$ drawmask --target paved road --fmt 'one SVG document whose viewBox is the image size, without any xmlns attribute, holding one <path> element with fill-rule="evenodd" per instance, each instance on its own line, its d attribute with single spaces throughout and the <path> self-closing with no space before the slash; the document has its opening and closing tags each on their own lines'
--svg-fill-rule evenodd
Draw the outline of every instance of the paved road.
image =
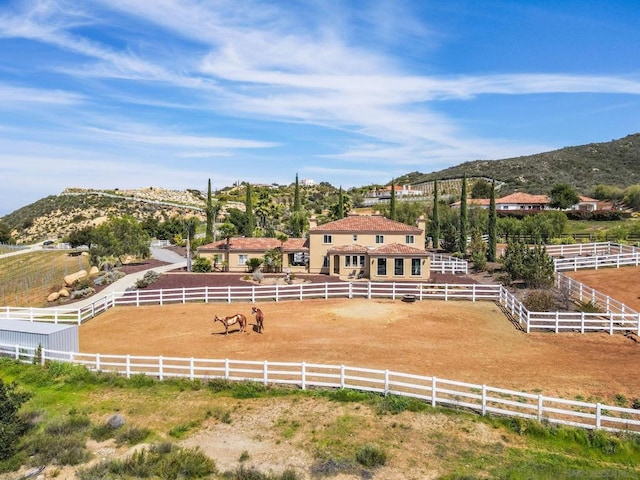
<svg viewBox="0 0 640 480">
<path fill-rule="evenodd" d="M 79 309 L 91 304 L 104 298 L 104 297 L 113 293 L 123 293 L 129 288 L 134 286 L 138 279 L 142 279 L 145 273 L 152 270 L 156 272 L 161 273 L 180 268 L 186 267 L 186 259 L 180 255 L 172 251 L 157 247 L 151 246 L 151 257 L 161 261 L 172 262 L 167 265 L 152 268 L 127 275 L 109 285 L 98 293 L 92 296 L 72 303 L 70 307 Z"/>
</svg>

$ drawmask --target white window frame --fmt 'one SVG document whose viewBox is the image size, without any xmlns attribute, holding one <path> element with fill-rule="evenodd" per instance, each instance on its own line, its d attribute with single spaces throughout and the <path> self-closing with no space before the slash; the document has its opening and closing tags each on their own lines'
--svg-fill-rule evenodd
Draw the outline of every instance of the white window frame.
<svg viewBox="0 0 640 480">
<path fill-rule="evenodd" d="M 249 257 L 249 255 L 247 254 L 239 254 L 238 257 L 238 265 L 239 265 L 243 266 L 247 264 Z"/>
<path fill-rule="evenodd" d="M 378 244 L 384 244 L 384 235 L 376 235 L 375 238 L 375 243 Z"/>
<path fill-rule="evenodd" d="M 405 243 L 408 244 L 413 244 L 415 243 L 415 239 L 414 235 L 406 235 L 405 238 Z"/>
<path fill-rule="evenodd" d="M 332 235 L 330 234 L 324 234 L 323 239 L 323 244 L 332 244 Z"/>
</svg>

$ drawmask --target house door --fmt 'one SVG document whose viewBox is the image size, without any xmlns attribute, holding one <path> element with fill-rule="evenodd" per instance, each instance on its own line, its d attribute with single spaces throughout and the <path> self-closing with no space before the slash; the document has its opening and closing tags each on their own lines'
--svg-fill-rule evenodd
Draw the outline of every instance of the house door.
<svg viewBox="0 0 640 480">
<path fill-rule="evenodd" d="M 338 255 L 334 255 L 333 262 L 333 273 L 337 275 L 341 274 L 340 273 L 340 256 Z"/>
</svg>

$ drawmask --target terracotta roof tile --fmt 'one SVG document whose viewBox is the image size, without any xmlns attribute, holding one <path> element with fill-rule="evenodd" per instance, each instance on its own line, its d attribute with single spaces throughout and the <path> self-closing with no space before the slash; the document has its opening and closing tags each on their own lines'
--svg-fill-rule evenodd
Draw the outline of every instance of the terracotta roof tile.
<svg viewBox="0 0 640 480">
<path fill-rule="evenodd" d="M 359 254 L 368 253 L 370 249 L 366 247 L 360 245 L 354 244 L 349 245 L 345 245 L 337 246 L 327 249 L 327 253 L 331 254 L 336 253 L 357 253 Z"/>
<path fill-rule="evenodd" d="M 423 256 L 427 257 L 430 254 L 426 250 L 413 247 L 406 245 L 394 243 L 394 244 L 383 245 L 383 246 L 370 250 L 369 251 L 369 255 L 373 256 L 380 255 L 400 255 Z"/>
<path fill-rule="evenodd" d="M 232 251 L 252 251 L 263 252 L 272 249 L 281 247 L 281 242 L 275 238 L 255 238 L 235 237 L 230 239 L 229 248 Z M 283 245 L 284 251 L 303 251 L 308 250 L 308 239 L 304 238 L 290 238 Z M 227 240 L 221 240 L 200 247 L 200 250 L 226 250 Z"/>
<path fill-rule="evenodd" d="M 409 233 L 418 234 L 422 233 L 422 229 L 391 220 L 379 215 L 351 215 L 345 218 L 327 223 L 310 229 L 310 234 L 317 233 L 339 232 L 352 233 Z"/>
<path fill-rule="evenodd" d="M 515 192 L 511 194 L 496 200 L 496 204 L 541 204 L 545 205 L 549 203 L 550 199 L 547 195 L 534 195 L 522 192 Z"/>
</svg>

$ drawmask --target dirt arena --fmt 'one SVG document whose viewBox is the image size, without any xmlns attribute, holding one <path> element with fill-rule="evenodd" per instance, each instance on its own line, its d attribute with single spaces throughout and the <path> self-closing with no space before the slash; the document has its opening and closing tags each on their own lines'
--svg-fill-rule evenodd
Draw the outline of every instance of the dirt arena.
<svg viewBox="0 0 640 480">
<path fill-rule="evenodd" d="M 640 267 L 627 266 L 619 268 L 603 268 L 596 270 L 581 270 L 574 272 L 566 272 L 567 275 L 593 288 L 598 291 L 607 295 L 625 304 L 637 312 L 640 312 Z"/>
<path fill-rule="evenodd" d="M 537 333 L 528 335 L 515 328 L 493 302 L 427 301 L 411 303 L 390 300 L 335 299 L 262 303 L 258 305 L 265 313 L 265 331 L 261 335 L 254 331 L 255 318 L 250 315 L 252 305 L 239 303 L 187 304 L 141 307 L 116 307 L 80 326 L 80 350 L 89 353 L 178 356 L 184 357 L 307 362 L 350 365 L 400 371 L 570 398 L 612 400 L 618 393 L 634 400 L 640 397 L 640 345 L 621 335 L 562 333 Z M 249 321 L 247 332 L 224 335 L 224 326 L 212 321 L 214 315 L 231 315 L 239 312 L 246 315 Z"/>
</svg>

